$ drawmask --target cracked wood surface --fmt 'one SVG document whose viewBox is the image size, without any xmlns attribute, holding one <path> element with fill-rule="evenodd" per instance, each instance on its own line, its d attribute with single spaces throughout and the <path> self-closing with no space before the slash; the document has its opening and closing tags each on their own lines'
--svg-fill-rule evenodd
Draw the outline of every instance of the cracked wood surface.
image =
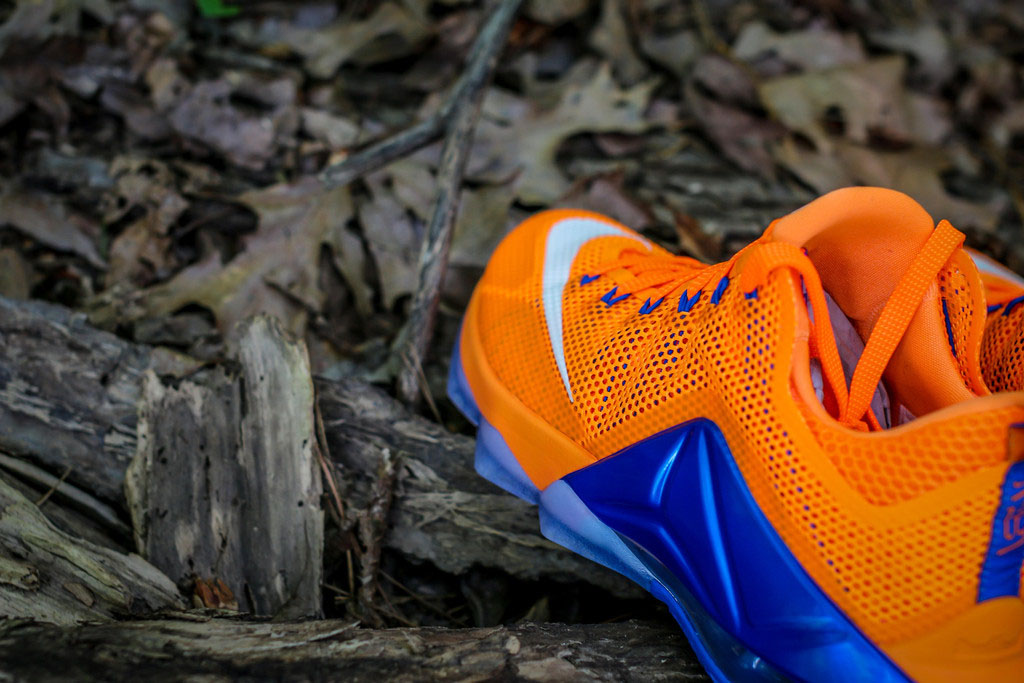
<svg viewBox="0 0 1024 683">
<path fill-rule="evenodd" d="M 708 679 L 674 624 L 629 622 L 596 625 L 526 624 L 489 628 L 457 629 L 434 628 L 358 629 L 351 623 L 331 620 L 284 624 L 189 617 L 65 628 L 13 620 L 0 621 L 0 672 L 16 680 L 50 681 L 133 680 L 245 680 L 448 681 L 508 680 L 513 681 L 695 681 Z"/>
<path fill-rule="evenodd" d="M 334 381 L 317 378 L 314 383 L 326 428 L 328 445 L 346 485 L 345 498 L 357 507 L 364 507 L 384 449 L 405 454 L 396 489 L 386 545 L 415 560 L 428 560 L 447 572 L 460 573 L 475 565 L 497 568 L 524 579 L 585 580 L 627 598 L 641 596 L 641 590 L 619 575 L 551 543 L 539 535 L 536 508 L 498 489 L 478 476 L 472 466 L 473 440 L 413 414 L 375 387 L 354 380 Z M 149 370 L 166 377 L 194 374 L 195 364 L 164 349 L 133 344 L 87 325 L 83 317 L 53 305 L 0 300 L 0 451 L 24 458 L 58 476 L 70 465 L 68 480 L 124 509 L 124 474 L 137 446 L 137 406 L 142 397 L 143 375 Z"/>
</svg>

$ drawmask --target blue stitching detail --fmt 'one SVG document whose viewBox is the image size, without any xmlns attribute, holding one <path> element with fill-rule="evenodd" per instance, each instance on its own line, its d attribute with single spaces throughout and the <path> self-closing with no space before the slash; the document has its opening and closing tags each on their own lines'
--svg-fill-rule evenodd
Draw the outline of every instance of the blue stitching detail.
<svg viewBox="0 0 1024 683">
<path fill-rule="evenodd" d="M 751 291 L 744 294 L 745 299 L 749 300 L 752 299 L 758 299 L 758 289 L 756 288 Z"/>
<path fill-rule="evenodd" d="M 594 275 L 592 276 L 584 274 L 581 279 L 580 284 L 582 286 L 594 281 L 600 278 L 600 275 Z"/>
<path fill-rule="evenodd" d="M 942 298 L 942 309 L 945 320 L 945 326 L 950 347 L 955 358 L 957 355 L 951 321 L 946 300 Z"/>
<path fill-rule="evenodd" d="M 724 292 L 729 283 L 729 277 L 724 276 L 719 282 L 711 298 L 711 303 L 716 305 L 719 303 Z"/>
<path fill-rule="evenodd" d="M 679 301 L 678 308 L 678 312 L 689 312 L 699 300 L 702 293 L 699 289 L 692 298 L 688 298 L 688 291 L 684 290 Z"/>
<path fill-rule="evenodd" d="M 602 296 L 601 300 L 609 307 L 629 297 L 631 293 L 628 293 L 615 297 L 617 290 L 617 286 L 612 288 L 609 292 Z"/>
<path fill-rule="evenodd" d="M 1010 301 L 1005 304 L 1006 307 L 1002 315 L 1007 317 L 1013 309 L 1022 303 L 1024 303 L 1024 294 Z"/>
<path fill-rule="evenodd" d="M 649 297 L 640 310 L 640 315 L 644 315 L 649 314 L 659 307 L 664 300 L 664 296 L 652 305 Z"/>
<path fill-rule="evenodd" d="M 994 304 L 996 305 L 991 305 L 987 307 L 987 313 L 991 314 L 992 313 L 998 310 L 1003 307 L 1004 304 Z"/>
</svg>

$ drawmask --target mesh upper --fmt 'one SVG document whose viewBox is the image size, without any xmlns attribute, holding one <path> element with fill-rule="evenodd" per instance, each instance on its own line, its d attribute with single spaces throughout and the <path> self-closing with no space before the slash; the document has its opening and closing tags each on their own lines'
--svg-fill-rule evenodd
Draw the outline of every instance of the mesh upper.
<svg viewBox="0 0 1024 683">
<path fill-rule="evenodd" d="M 975 604 L 978 577 L 999 495 L 998 478 L 1005 469 L 1006 424 L 1024 420 L 1024 406 L 963 416 L 922 426 L 912 423 L 886 433 L 861 434 L 821 418 L 794 399 L 790 382 L 796 307 L 803 302 L 790 272 L 777 270 L 755 296 L 746 296 L 737 284 L 727 284 L 717 305 L 709 300 L 720 278 L 713 278 L 689 313 L 678 312 L 679 296 L 671 297 L 646 316 L 638 313 L 647 296 L 641 293 L 610 307 L 600 298 L 616 284 L 615 273 L 585 284 L 580 281 L 634 242 L 621 238 L 600 238 L 587 243 L 577 256 L 562 297 L 565 355 L 575 399 L 571 404 L 563 390 L 553 390 L 558 374 L 544 325 L 539 269 L 529 255 L 497 254 L 478 288 L 480 335 L 494 374 L 530 409 L 600 458 L 688 419 L 706 416 L 720 427 L 756 501 L 801 564 L 837 604 L 880 645 L 913 637 Z M 970 312 L 960 296 L 957 271 L 949 269 L 942 282 L 954 332 L 970 328 Z M 944 506 L 937 514 L 915 517 L 906 506 L 931 493 Z M 940 488 L 984 471 L 991 482 L 948 496 Z M 866 504 L 866 513 L 848 504 L 852 497 Z"/>
<path fill-rule="evenodd" d="M 1008 315 L 1004 314 L 1005 308 L 999 309 L 990 314 L 987 321 L 982 345 L 981 358 L 983 376 L 986 384 L 993 391 L 1018 391 L 1024 389 L 1024 306 L 1018 305 L 1011 309 Z"/>
</svg>

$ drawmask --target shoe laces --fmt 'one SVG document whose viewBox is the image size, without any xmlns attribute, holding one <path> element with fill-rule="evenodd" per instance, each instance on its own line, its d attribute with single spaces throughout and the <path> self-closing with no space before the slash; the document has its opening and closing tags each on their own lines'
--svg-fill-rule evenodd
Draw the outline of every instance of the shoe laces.
<svg viewBox="0 0 1024 683">
<path fill-rule="evenodd" d="M 748 298 L 754 298 L 759 287 L 767 283 L 770 275 L 778 269 L 788 269 L 801 277 L 812 320 L 809 342 L 811 356 L 821 362 L 823 375 L 833 403 L 830 410 L 842 425 L 862 431 L 883 429 L 870 405 L 883 373 L 918 309 L 926 292 L 949 259 L 964 241 L 964 235 L 943 219 L 937 226 L 902 276 L 886 302 L 866 342 L 848 386 L 834 335 L 824 289 L 816 268 L 803 248 L 788 243 L 772 241 L 770 231 L 725 262 L 709 265 L 688 257 L 663 254 L 652 255 L 630 247 L 623 250 L 616 259 L 593 270 L 595 276 L 624 270 L 632 276 L 614 288 L 616 302 L 634 293 L 651 292 L 642 310 L 648 312 L 676 294 L 680 296 L 678 310 L 682 313 L 690 310 L 711 282 L 717 282 L 711 301 L 716 304 L 735 270 L 740 270 L 739 283 Z"/>
</svg>

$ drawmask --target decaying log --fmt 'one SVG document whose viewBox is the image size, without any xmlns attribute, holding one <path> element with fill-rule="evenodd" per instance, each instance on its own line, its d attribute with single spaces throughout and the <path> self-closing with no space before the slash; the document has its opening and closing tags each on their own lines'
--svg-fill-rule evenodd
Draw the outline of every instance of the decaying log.
<svg viewBox="0 0 1024 683">
<path fill-rule="evenodd" d="M 139 551 L 186 590 L 198 579 L 209 582 L 222 581 L 233 594 L 241 611 L 283 618 L 318 616 L 321 611 L 323 520 L 320 471 L 314 457 L 313 388 L 305 345 L 288 339 L 274 318 L 261 316 L 240 324 L 233 342 L 234 362 L 198 372 L 187 379 L 163 381 L 151 370 L 145 373 L 138 425 L 138 449 L 127 475 L 128 502 Z"/>
<path fill-rule="evenodd" d="M 315 380 L 332 456 L 338 463 L 348 486 L 344 496 L 357 507 L 364 507 L 380 463 L 382 447 L 404 455 L 391 514 L 392 527 L 385 544 L 411 558 L 430 561 L 445 571 L 460 573 L 474 565 L 498 568 L 525 579 L 544 578 L 588 581 L 626 597 L 640 594 L 630 582 L 546 541 L 539 533 L 536 510 L 478 477 L 472 469 L 473 439 L 449 433 L 438 425 L 415 416 L 383 392 L 360 382 Z M 71 465 L 70 480 L 93 492 L 103 491 L 110 500 L 121 501 L 125 470 L 136 449 L 136 405 L 141 396 L 142 376 L 149 367 L 165 375 L 169 354 L 158 349 L 132 344 L 91 327 L 81 318 L 57 306 L 0 299 L 0 449 L 34 461 L 58 477 Z"/>
<path fill-rule="evenodd" d="M 37 506 L 0 477 L 0 604 L 4 616 L 23 616 L 59 624 L 69 624 L 128 616 L 181 605 L 177 589 L 167 577 L 140 557 L 102 547 L 60 531 L 46 518 Z"/>
<path fill-rule="evenodd" d="M 476 474 L 473 468 L 474 441 L 469 437 L 453 434 L 433 422 L 411 414 L 400 402 L 357 380 L 317 381 L 317 391 L 330 451 L 349 487 L 342 495 L 356 506 L 367 505 L 374 477 L 385 452 L 404 455 L 391 515 L 391 528 L 385 543 L 409 557 L 429 561 L 447 572 L 461 573 L 474 565 L 500 568 L 523 579 L 547 578 L 588 581 L 624 597 L 638 597 L 641 590 L 620 575 L 595 564 L 548 541 L 539 534 L 536 507 L 502 491 Z"/>
<path fill-rule="evenodd" d="M 153 362 L 148 347 L 126 344 L 123 340 L 90 326 L 84 316 L 58 306 L 37 302 L 15 302 L 0 297 L 0 451 L 31 459 L 58 476 L 71 465 L 68 481 L 109 502 L 122 500 L 123 474 L 136 449 L 135 427 L 141 375 Z"/>
<path fill-rule="evenodd" d="M 674 624 L 621 623 L 597 625 L 525 624 L 508 627 L 463 629 L 421 628 L 367 630 L 339 621 L 318 621 L 293 624 L 256 623 L 195 617 L 191 620 L 171 619 L 66 628 L 15 621 L 0 622 L 0 672 L 16 679 L 40 681 L 142 680 L 153 681 L 199 679 L 206 681 L 246 680 L 445 681 L 509 680 L 534 681 L 659 681 L 708 680 Z"/>
</svg>

